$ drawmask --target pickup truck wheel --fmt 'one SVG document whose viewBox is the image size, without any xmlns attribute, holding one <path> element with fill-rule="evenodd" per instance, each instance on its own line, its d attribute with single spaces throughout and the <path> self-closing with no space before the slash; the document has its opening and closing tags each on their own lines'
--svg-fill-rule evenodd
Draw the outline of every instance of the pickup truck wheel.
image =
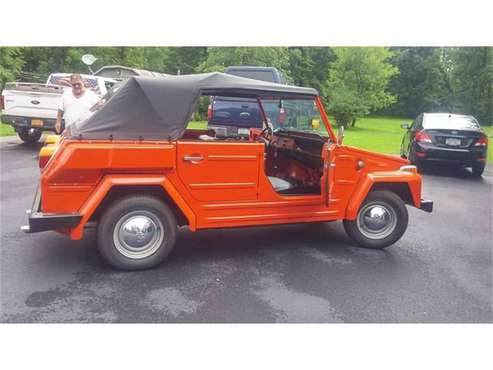
<svg viewBox="0 0 493 370">
<path fill-rule="evenodd" d="M 28 144 L 32 144 L 38 142 L 42 134 L 42 131 L 37 129 L 29 128 L 31 129 L 24 129 L 20 131 L 18 131 L 18 135 L 24 142 Z"/>
<path fill-rule="evenodd" d="M 389 191 L 373 191 L 367 197 L 361 206 L 355 220 L 343 220 L 344 227 L 348 235 L 362 247 L 374 249 L 382 249 L 394 243 L 400 239 L 407 228 L 408 222 L 408 213 L 405 205 L 401 198 L 394 193 Z"/>
<path fill-rule="evenodd" d="M 155 197 L 149 196 L 128 196 L 116 201 L 102 214 L 98 227 L 97 237 L 99 251 L 108 263 L 115 268 L 125 270 L 139 270 L 153 267 L 162 262 L 171 251 L 175 244 L 177 231 L 177 223 L 174 215 L 168 206 Z"/>
</svg>

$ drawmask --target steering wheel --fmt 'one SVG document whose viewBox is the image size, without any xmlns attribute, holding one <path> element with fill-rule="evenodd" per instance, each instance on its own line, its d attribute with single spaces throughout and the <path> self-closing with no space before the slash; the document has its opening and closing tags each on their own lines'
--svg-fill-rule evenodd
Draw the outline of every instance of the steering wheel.
<svg viewBox="0 0 493 370">
<path fill-rule="evenodd" d="M 268 126 L 264 128 L 258 136 L 257 139 L 259 139 L 265 143 L 267 147 L 269 147 L 271 142 L 273 132 L 271 127 L 267 125 Z"/>
</svg>

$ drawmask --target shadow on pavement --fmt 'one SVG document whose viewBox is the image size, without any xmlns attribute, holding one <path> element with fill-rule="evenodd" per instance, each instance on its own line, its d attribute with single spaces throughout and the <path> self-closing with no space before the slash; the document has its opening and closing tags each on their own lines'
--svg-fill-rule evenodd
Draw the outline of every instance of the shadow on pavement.
<svg viewBox="0 0 493 370">
<path fill-rule="evenodd" d="M 473 181 L 483 181 L 482 177 L 477 178 L 473 176 L 471 170 L 459 165 L 451 163 L 441 162 L 431 162 L 429 163 L 424 163 L 420 169 L 420 173 L 426 175 L 438 176 L 443 177 L 451 177 L 463 179 L 467 179 Z M 486 168 L 485 172 L 488 170 Z"/>
</svg>

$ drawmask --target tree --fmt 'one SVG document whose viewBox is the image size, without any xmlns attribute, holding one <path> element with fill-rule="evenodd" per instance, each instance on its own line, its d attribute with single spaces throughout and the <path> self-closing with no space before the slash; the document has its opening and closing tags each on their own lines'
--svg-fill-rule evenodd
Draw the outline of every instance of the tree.
<svg viewBox="0 0 493 370">
<path fill-rule="evenodd" d="M 189 74 L 194 72 L 199 66 L 202 63 L 206 60 L 207 56 L 207 48 L 203 47 L 171 47 L 166 49 L 168 54 L 166 61 L 165 72 L 172 74 Z"/>
<path fill-rule="evenodd" d="M 482 124 L 493 124 L 493 48 L 489 47 L 464 47 L 462 48 L 455 48 L 450 50 L 450 57 L 452 61 L 451 76 L 453 91 L 452 103 L 456 112 L 474 115 Z"/>
<path fill-rule="evenodd" d="M 391 60 L 392 64 L 398 68 L 400 73 L 392 78 L 389 84 L 389 91 L 397 97 L 397 103 L 387 110 L 387 113 L 408 117 L 415 117 L 423 112 L 442 111 L 450 111 L 449 100 L 451 92 L 451 88 L 448 79 L 446 57 L 443 52 L 443 48 L 429 47 L 414 47 L 408 48 L 400 47 L 398 48 L 393 48 L 394 55 Z"/>
<path fill-rule="evenodd" d="M 386 107 L 395 102 L 395 97 L 387 91 L 387 86 L 391 78 L 398 73 L 398 69 L 389 63 L 392 53 L 388 48 L 376 47 L 343 47 L 333 48 L 336 58 L 330 65 L 325 95 L 329 109 L 334 115 L 339 124 L 354 126 L 357 118 L 361 117 L 379 109 Z"/>
<path fill-rule="evenodd" d="M 288 49 L 283 47 L 212 47 L 207 49 L 207 59 L 198 66 L 197 71 L 204 72 L 218 71 L 223 72 L 227 66 L 236 65 L 270 66 L 275 67 L 283 73 L 284 77 L 288 82 L 292 82 L 290 71 L 289 58 Z"/>
<path fill-rule="evenodd" d="M 295 85 L 315 88 L 322 94 L 324 89 L 327 77 L 327 71 L 331 62 L 336 58 L 332 50 L 328 47 L 288 47 L 289 57 L 289 66 L 291 76 Z"/>
<path fill-rule="evenodd" d="M 15 47 L 0 47 L 0 89 L 3 89 L 5 82 L 15 80 L 21 71 L 24 64 L 24 61 L 21 56 L 21 48 Z"/>
</svg>

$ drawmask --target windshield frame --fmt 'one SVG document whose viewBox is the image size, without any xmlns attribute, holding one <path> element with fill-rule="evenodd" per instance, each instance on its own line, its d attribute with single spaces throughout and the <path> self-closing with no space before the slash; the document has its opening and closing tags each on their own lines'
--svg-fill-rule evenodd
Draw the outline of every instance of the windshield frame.
<svg viewBox="0 0 493 370">
<path fill-rule="evenodd" d="M 313 98 L 302 98 L 298 97 L 294 98 L 289 98 L 283 97 L 278 99 L 282 100 L 305 100 L 314 102 L 321 120 L 323 123 L 327 132 L 329 138 L 331 142 L 336 143 L 337 139 L 335 134 L 332 128 L 331 124 L 323 106 L 320 96 L 317 96 Z M 267 129 L 268 122 L 268 118 L 265 112 L 262 100 L 273 100 L 278 98 L 271 97 L 270 99 L 265 97 L 257 97 L 257 101 L 259 105 L 263 122 L 263 127 Z M 288 131 L 306 133 L 318 134 L 321 136 L 326 136 L 314 131 L 309 131 L 293 129 L 292 128 Z M 289 130 L 286 128 L 280 128 L 284 130 Z"/>
</svg>

